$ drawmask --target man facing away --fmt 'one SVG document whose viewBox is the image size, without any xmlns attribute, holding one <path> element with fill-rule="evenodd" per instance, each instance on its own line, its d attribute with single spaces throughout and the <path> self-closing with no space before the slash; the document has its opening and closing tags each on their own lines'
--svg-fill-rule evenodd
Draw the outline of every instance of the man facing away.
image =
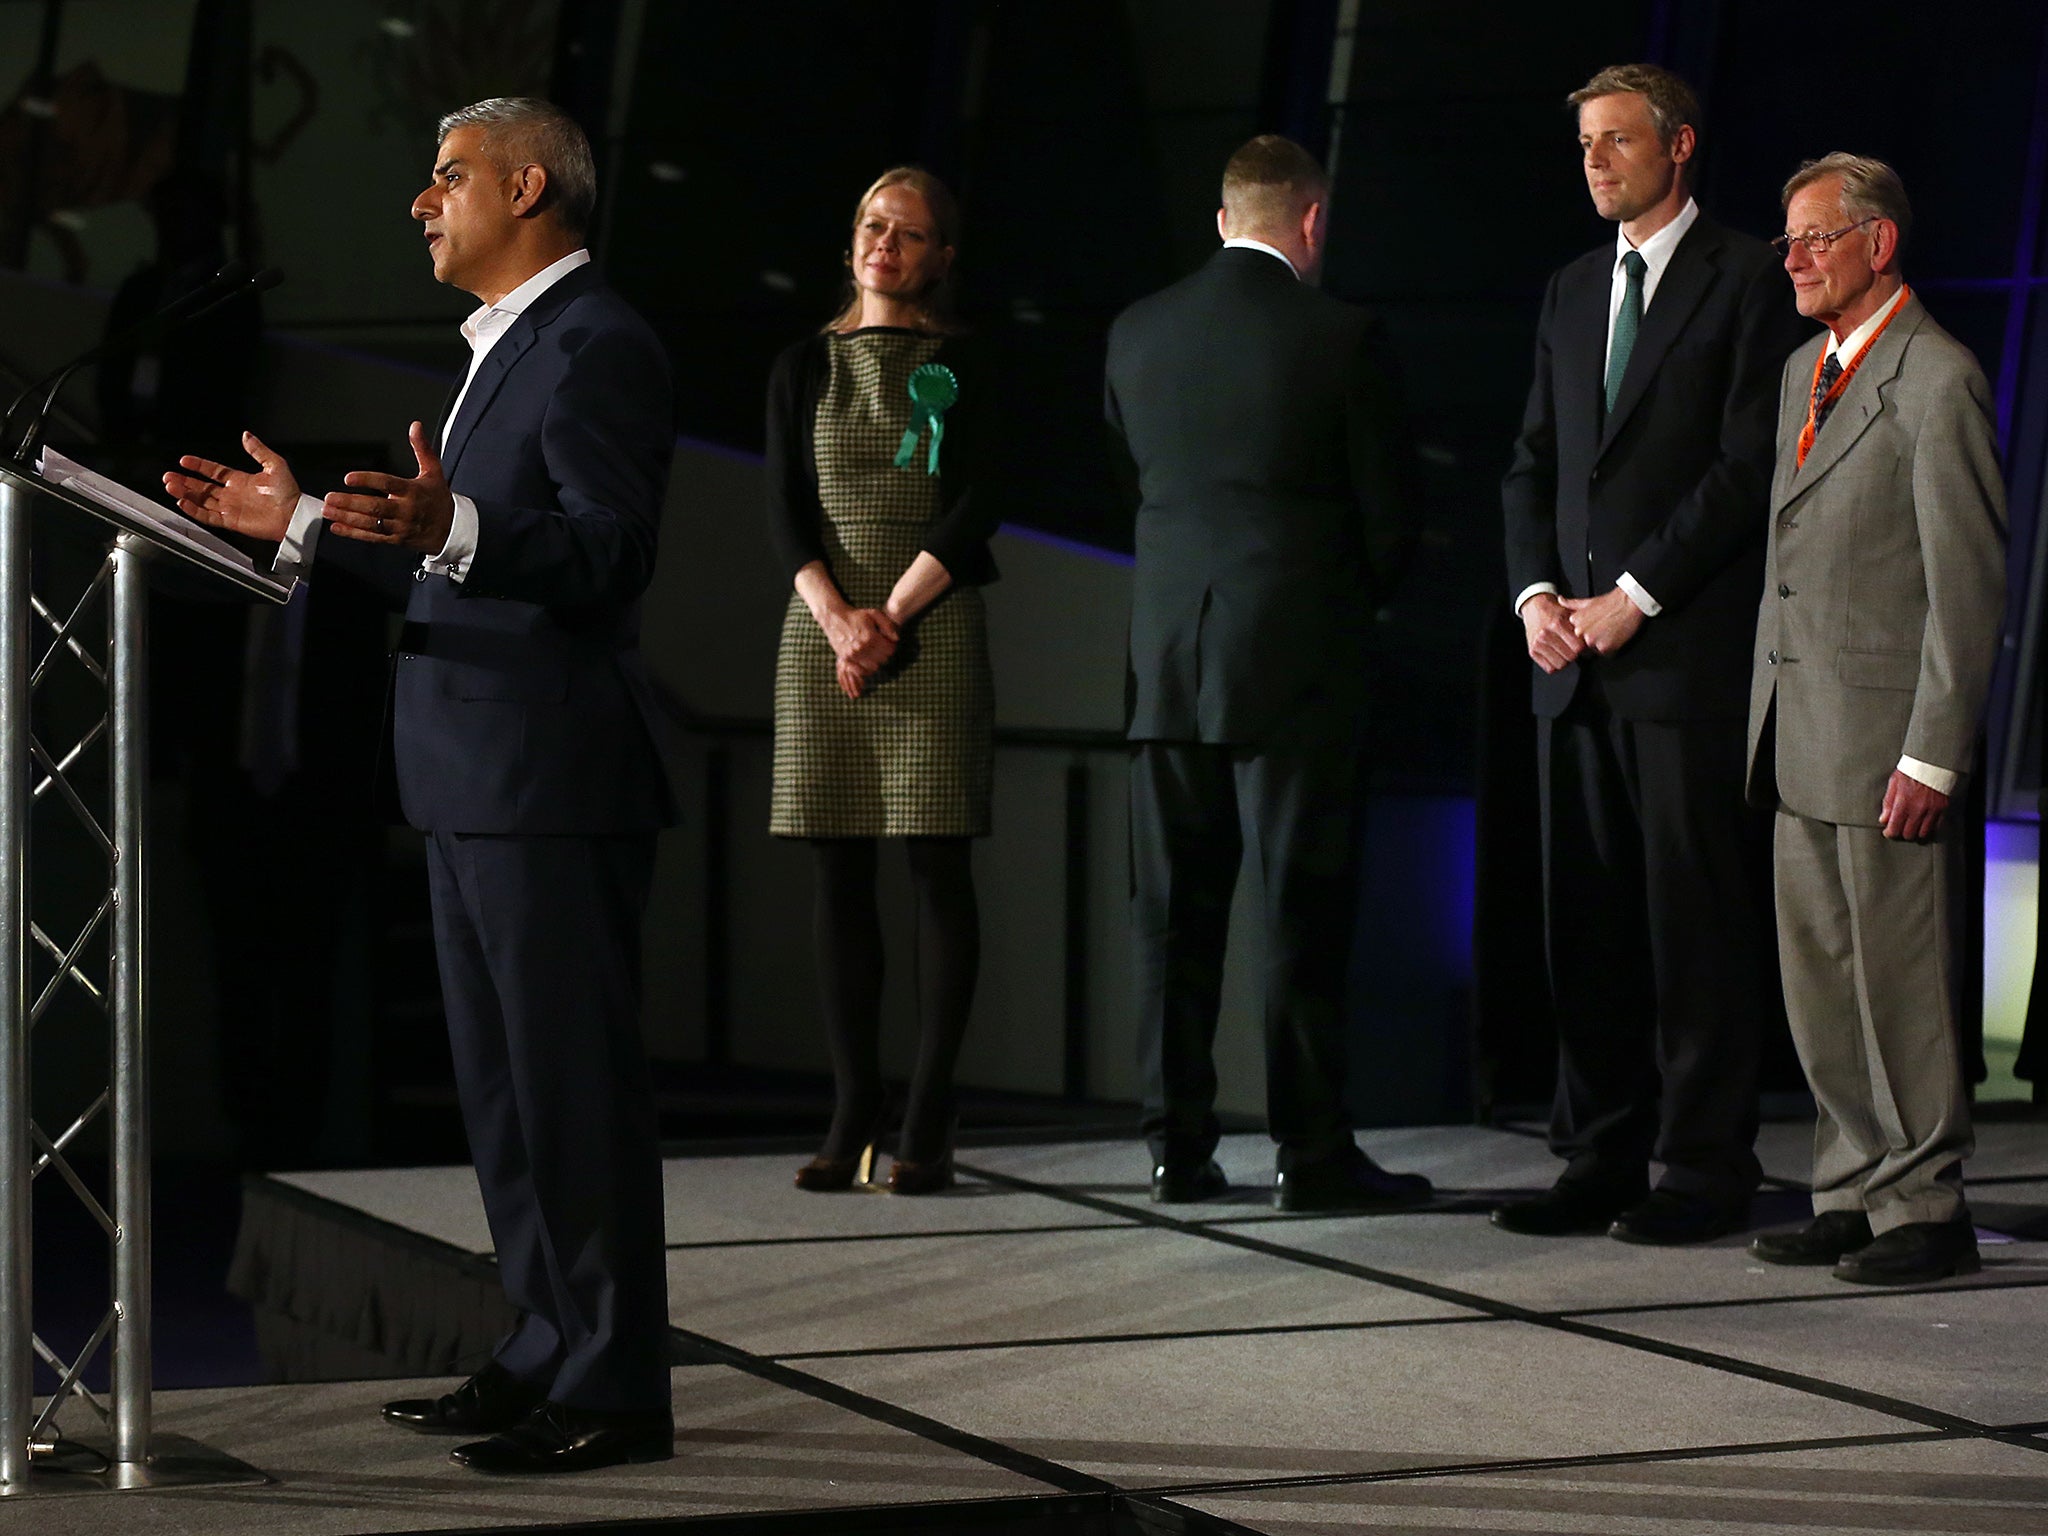
<svg viewBox="0 0 2048 1536">
<path fill-rule="evenodd" d="M 1753 1151 L 1760 1030 L 1781 1011 L 1768 908 L 1768 822 L 1742 801 L 1743 729 L 1779 365 L 1801 334 L 1782 273 L 1764 244 L 1714 224 L 1688 191 L 1699 110 L 1683 80 L 1651 65 L 1606 68 L 1574 94 L 1584 174 L 1597 212 L 1618 224 L 1617 239 L 1556 272 L 1543 299 L 1530 401 L 1503 487 L 1509 596 L 1525 626 L 1538 728 L 1546 941 L 1560 1051 L 1550 1146 L 1567 1164 L 1550 1191 L 1499 1206 L 1492 1220 L 1511 1232 L 1546 1235 L 1603 1230 L 1626 1242 L 1666 1244 L 1702 1241 L 1744 1224 L 1760 1170 Z M 1655 1191 L 1647 1183 L 1652 1158 L 1664 1166 Z"/>
<path fill-rule="evenodd" d="M 672 797 L 649 733 L 651 699 L 638 654 L 639 600 L 651 577 L 673 440 L 667 359 L 647 324 L 606 286 L 583 245 L 596 191 L 590 148 L 575 122 L 544 101 L 493 98 L 444 117 L 431 185 L 414 200 L 437 278 L 473 293 L 482 304 L 463 325 L 471 366 L 435 439 L 414 422 L 415 478 L 356 472 L 323 503 L 301 495 L 286 461 L 248 434 L 254 473 L 188 456 L 165 485 L 200 522 L 283 542 L 279 566 L 338 560 L 378 584 L 405 613 L 390 694 L 393 761 L 405 817 L 426 834 L 436 946 L 462 1109 L 505 1290 L 522 1317 L 489 1364 L 450 1395 L 388 1404 L 385 1418 L 413 1430 L 473 1437 L 453 1458 L 480 1471 L 560 1472 L 672 1454 L 661 1184 L 654 1104 L 639 1029 L 639 932 L 650 886 L 656 828 L 672 820 Z"/>
<path fill-rule="evenodd" d="M 1314 159 L 1286 138 L 1258 136 L 1227 162 L 1217 225 L 1224 245 L 1197 273 L 1125 310 L 1110 331 L 1105 413 L 1136 474 L 1139 499 L 1129 657 L 1133 924 L 1153 1199 L 1195 1201 L 1222 1193 L 1213 1051 L 1232 892 L 1247 836 L 1264 876 L 1264 1007 L 1269 1131 L 1278 1145 L 1274 1203 L 1284 1210 L 1372 1209 L 1427 1200 L 1427 1179 L 1379 1170 L 1355 1144 L 1343 1104 L 1345 1061 L 1342 1003 L 1354 914 L 1354 784 L 1369 618 L 1403 563 L 1409 539 L 1398 416 L 1374 321 L 1313 287 L 1323 253 L 1328 182 Z"/>
<path fill-rule="evenodd" d="M 1750 720 L 1750 788 L 1760 803 L 1774 806 L 1777 921 L 1789 1022 L 1818 1110 L 1812 1183 L 1815 1218 L 1805 1229 L 1756 1237 L 1750 1251 L 1770 1263 L 1833 1265 L 1839 1279 L 1868 1283 L 1918 1283 L 1978 1269 L 1978 1253 L 1962 1190 L 1962 1163 L 1973 1143 L 1952 1010 L 1947 858 L 1954 831 L 1950 801 L 1970 763 L 2001 637 L 2007 524 L 1988 384 L 1973 355 L 1937 325 L 1905 283 L 1900 262 L 1912 221 L 1904 187 L 1885 163 L 1835 153 L 1804 165 L 1785 186 L 1785 258 L 1801 313 L 1827 327 L 1784 364 L 1767 566 L 1759 615 Z"/>
</svg>

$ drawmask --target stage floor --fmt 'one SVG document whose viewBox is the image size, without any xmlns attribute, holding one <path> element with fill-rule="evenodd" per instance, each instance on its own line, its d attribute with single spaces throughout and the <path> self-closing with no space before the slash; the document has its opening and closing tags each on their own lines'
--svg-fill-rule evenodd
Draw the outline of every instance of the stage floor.
<svg viewBox="0 0 2048 1536">
<path fill-rule="evenodd" d="M 1267 1207 L 1271 1149 L 1262 1137 L 1228 1137 L 1220 1155 L 1235 1188 L 1208 1206 L 1151 1207 L 1142 1148 L 1128 1141 L 998 1146 L 964 1149 L 962 1187 L 931 1199 L 804 1195 L 789 1184 L 795 1155 L 682 1157 L 666 1164 L 671 1310 L 687 1360 L 673 1371 L 678 1457 L 671 1463 L 534 1483 L 485 1480 L 446 1463 L 444 1442 L 386 1431 L 374 1414 L 394 1382 L 323 1383 L 158 1394 L 157 1423 L 267 1472 L 266 1485 L 35 1500 L 37 1531 L 405 1532 L 1127 1493 L 1149 1528 L 1265 1532 L 1629 1533 L 2040 1532 L 2048 1529 L 2048 1125 L 1984 1123 L 1970 1181 L 1985 1256 L 1982 1275 L 1921 1290 L 1861 1289 L 1814 1271 L 1756 1265 L 1735 1236 L 1697 1249 L 1644 1250 L 1597 1237 L 1541 1241 L 1496 1232 L 1482 1212 L 1498 1194 L 1544 1186 L 1556 1168 L 1539 1138 L 1507 1129 L 1439 1128 L 1373 1132 L 1361 1138 L 1383 1164 L 1428 1172 L 1445 1196 L 1432 1211 L 1366 1218 L 1283 1218 Z M 489 1241 L 467 1169 L 279 1175 L 300 1205 L 475 1268 Z M 1801 1220 L 1806 1128 L 1767 1125 L 1761 1149 L 1778 1185 L 1757 1202 L 1760 1225 Z"/>
</svg>

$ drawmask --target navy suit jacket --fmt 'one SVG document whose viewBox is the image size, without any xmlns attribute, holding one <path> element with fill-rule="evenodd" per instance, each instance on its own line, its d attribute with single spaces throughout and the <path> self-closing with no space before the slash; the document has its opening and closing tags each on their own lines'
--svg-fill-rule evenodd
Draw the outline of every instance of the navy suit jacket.
<svg viewBox="0 0 2048 1536">
<path fill-rule="evenodd" d="M 1702 214 L 1681 239 L 1643 317 L 1612 412 L 1604 408 L 1607 329 L 1615 245 L 1610 241 L 1552 276 L 1539 320 L 1534 381 L 1503 489 L 1509 599 L 1537 582 L 1551 582 L 1566 597 L 1606 593 L 1627 571 L 1662 607 L 1617 654 L 1546 674 L 1531 663 L 1534 713 L 1554 719 L 1570 704 L 1586 666 L 1598 666 L 1606 700 L 1617 716 L 1630 719 L 1745 718 L 1757 592 L 1761 589 L 1779 374 L 1785 358 L 1811 329 L 1799 319 L 1782 265 L 1763 242 L 1724 228 Z"/>
<path fill-rule="evenodd" d="M 530 305 L 486 355 L 446 435 L 442 458 L 452 489 L 477 503 L 477 553 L 461 583 L 436 573 L 417 580 L 418 555 L 324 536 L 319 552 L 374 578 L 405 612 L 392 683 L 391 742 L 400 803 L 408 822 L 421 830 L 471 833 L 611 835 L 651 830 L 674 821 L 674 797 L 655 747 L 657 710 L 639 653 L 639 601 L 651 578 L 673 447 L 671 388 L 666 355 L 647 323 L 606 285 L 593 265 L 565 275 Z"/>
</svg>

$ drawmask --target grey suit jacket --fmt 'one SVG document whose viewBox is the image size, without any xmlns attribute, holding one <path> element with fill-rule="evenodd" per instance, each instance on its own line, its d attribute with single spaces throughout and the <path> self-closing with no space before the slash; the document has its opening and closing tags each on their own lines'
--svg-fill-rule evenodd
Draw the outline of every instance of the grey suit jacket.
<svg viewBox="0 0 2048 1536">
<path fill-rule="evenodd" d="M 1788 358 L 1781 385 L 1766 578 L 1755 645 L 1749 729 L 1750 799 L 1837 824 L 1877 826 L 1887 782 L 1902 755 L 1959 772 L 1968 770 L 1999 644 L 2005 592 L 2006 517 L 1988 384 L 1974 357 L 1910 297 L 1867 354 L 1800 466 L 1795 457 L 1824 333 Z"/>
</svg>

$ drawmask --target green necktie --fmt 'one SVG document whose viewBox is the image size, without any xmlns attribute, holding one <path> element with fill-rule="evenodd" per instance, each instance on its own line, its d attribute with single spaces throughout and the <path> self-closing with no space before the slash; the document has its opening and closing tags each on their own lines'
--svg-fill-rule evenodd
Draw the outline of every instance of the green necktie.
<svg viewBox="0 0 2048 1536">
<path fill-rule="evenodd" d="M 1647 268 L 1646 260 L 1636 250 L 1629 250 L 1621 259 L 1626 279 L 1626 285 L 1619 312 L 1615 319 L 1605 381 L 1605 407 L 1611 411 L 1615 404 L 1639 329 L 1643 310 L 1643 281 Z"/>
</svg>

